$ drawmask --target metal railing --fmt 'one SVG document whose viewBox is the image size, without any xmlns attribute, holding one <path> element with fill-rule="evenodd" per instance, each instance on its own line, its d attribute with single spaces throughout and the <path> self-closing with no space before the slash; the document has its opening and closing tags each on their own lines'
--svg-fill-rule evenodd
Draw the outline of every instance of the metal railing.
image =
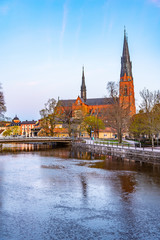
<svg viewBox="0 0 160 240">
<path fill-rule="evenodd" d="M 115 148 L 126 149 L 141 151 L 156 152 L 160 152 L 160 149 L 159 149 L 152 147 L 141 147 L 141 144 L 140 143 L 136 144 L 135 142 L 135 144 L 125 143 L 123 142 L 121 143 L 109 141 L 92 140 L 86 140 L 86 144 L 89 144 L 99 146 L 103 146 Z"/>
</svg>

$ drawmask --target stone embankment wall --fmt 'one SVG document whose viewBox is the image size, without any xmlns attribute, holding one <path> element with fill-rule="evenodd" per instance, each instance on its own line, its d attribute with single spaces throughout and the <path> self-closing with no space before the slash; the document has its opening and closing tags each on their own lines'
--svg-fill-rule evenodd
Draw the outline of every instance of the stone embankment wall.
<svg viewBox="0 0 160 240">
<path fill-rule="evenodd" d="M 91 144 L 79 142 L 74 142 L 73 145 L 74 148 L 81 149 L 87 149 L 85 150 L 90 152 L 107 155 L 112 155 L 127 158 L 138 162 L 139 161 L 157 164 L 160 164 L 160 150 L 153 149 L 145 149 L 141 148 L 127 147 L 111 145 L 110 146 L 101 144 Z"/>
</svg>

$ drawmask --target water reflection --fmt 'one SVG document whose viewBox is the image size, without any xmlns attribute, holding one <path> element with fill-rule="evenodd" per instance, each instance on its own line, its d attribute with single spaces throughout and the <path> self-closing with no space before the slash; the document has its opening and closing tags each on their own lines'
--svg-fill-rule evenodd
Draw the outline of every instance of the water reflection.
<svg viewBox="0 0 160 240">
<path fill-rule="evenodd" d="M 31 144 L 27 143 L 29 144 L 23 143 L 25 144 L 3 144 L 1 148 L 1 153 L 4 153 L 2 154 L 12 152 L 12 153 L 16 152 L 14 153 L 19 152 L 24 152 L 22 151 L 26 152 L 35 151 L 44 150 L 51 149 L 52 147 L 52 145 L 50 144 Z"/>
<path fill-rule="evenodd" d="M 66 147 L 47 145 L 23 144 L 25 145 L 11 145 L 3 147 L 6 150 L 1 152 L 0 167 L 0 239 L 7 240 L 11 240 L 32 239 L 36 240 L 43 239 L 51 240 L 56 239 L 86 239 L 122 239 L 126 240 L 131 239 L 136 239 L 140 240 L 149 239 L 158 239 L 159 235 L 160 193 L 160 169 L 158 165 L 139 163 L 135 160 L 105 155 L 94 154 L 86 151 L 79 151 Z"/>
<path fill-rule="evenodd" d="M 123 194 L 121 195 L 125 197 L 126 199 L 127 197 L 127 196 L 135 191 L 136 182 L 135 179 L 134 175 L 130 175 L 129 174 L 125 175 L 119 175 L 119 178 L 121 186 L 122 193 L 125 193 Z"/>
<path fill-rule="evenodd" d="M 53 144 L 38 144 L 34 143 L 36 144 L 3 144 L 1 151 L 1 154 L 7 154 L 12 153 L 17 154 L 25 152 L 32 152 L 30 153 L 38 152 L 38 154 L 44 157 L 56 157 L 68 159 L 73 159 L 86 160 L 78 163 L 76 164 L 83 165 L 87 164 L 86 165 L 92 168 L 96 168 L 109 170 L 116 171 L 116 170 L 123 171 L 132 171 L 145 172 L 149 175 L 151 176 L 155 173 L 158 177 L 160 174 L 160 165 L 144 163 L 143 161 L 139 163 L 139 159 L 120 157 L 108 155 L 98 154 L 90 152 L 88 152 L 84 150 L 79 150 L 72 148 L 69 145 L 68 147 L 64 146 L 57 146 Z M 91 160 L 101 160 L 99 161 L 92 162 L 89 164 L 88 162 Z M 159 179 L 157 179 L 158 182 L 159 184 Z"/>
<path fill-rule="evenodd" d="M 85 177 L 82 173 L 80 176 L 80 180 L 82 185 L 82 189 L 83 197 L 86 198 L 87 198 L 87 180 L 86 175 Z"/>
</svg>

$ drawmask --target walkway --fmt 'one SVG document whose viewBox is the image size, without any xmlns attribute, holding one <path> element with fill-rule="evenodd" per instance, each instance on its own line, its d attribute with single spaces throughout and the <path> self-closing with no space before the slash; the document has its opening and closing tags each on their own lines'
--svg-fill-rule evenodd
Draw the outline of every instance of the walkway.
<svg viewBox="0 0 160 240">
<path fill-rule="evenodd" d="M 139 151 L 153 152 L 160 153 L 160 148 L 151 148 L 145 147 L 147 148 L 132 146 L 131 147 L 128 143 L 128 147 L 126 144 L 119 145 L 118 143 L 116 144 L 117 143 L 112 143 L 104 141 L 99 141 L 99 144 L 97 141 L 91 140 L 86 140 L 86 144 L 97 146 L 103 146 L 122 149 L 127 149 Z"/>
</svg>

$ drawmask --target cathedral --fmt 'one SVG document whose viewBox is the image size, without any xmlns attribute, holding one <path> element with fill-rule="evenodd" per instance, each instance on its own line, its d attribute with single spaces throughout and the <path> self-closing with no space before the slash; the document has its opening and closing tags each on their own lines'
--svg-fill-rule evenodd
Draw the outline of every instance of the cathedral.
<svg viewBox="0 0 160 240">
<path fill-rule="evenodd" d="M 132 63 L 130 59 L 129 49 L 128 44 L 128 40 L 126 34 L 126 30 L 124 30 L 124 37 L 123 50 L 121 60 L 121 68 L 119 86 L 119 99 L 120 103 L 130 108 L 129 109 L 130 116 L 133 116 L 136 112 L 135 102 L 134 91 L 134 87 L 132 71 Z M 72 107 L 75 113 L 75 108 L 78 112 L 78 109 L 83 108 L 87 113 L 96 114 L 97 111 L 102 112 L 102 109 L 107 108 L 112 106 L 113 104 L 112 98 L 87 98 L 87 92 L 85 80 L 84 68 L 83 66 L 82 73 L 82 82 L 81 87 L 80 96 L 77 97 L 77 99 L 65 100 L 60 100 L 61 103 L 63 107 L 67 108 L 68 107 Z"/>
</svg>

